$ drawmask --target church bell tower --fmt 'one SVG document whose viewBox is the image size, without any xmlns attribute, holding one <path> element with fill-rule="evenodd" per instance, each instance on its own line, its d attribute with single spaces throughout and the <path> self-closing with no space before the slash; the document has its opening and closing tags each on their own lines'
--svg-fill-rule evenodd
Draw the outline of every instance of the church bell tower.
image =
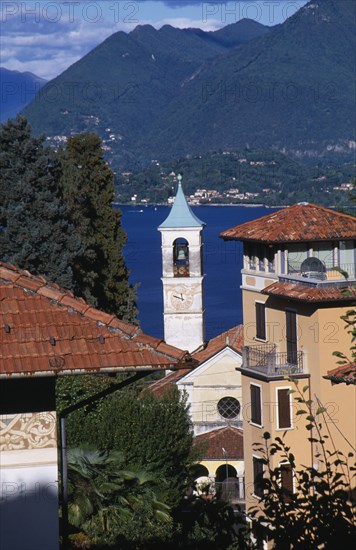
<svg viewBox="0 0 356 550">
<path fill-rule="evenodd" d="M 178 175 L 178 188 L 175 200 L 171 210 L 167 218 L 158 228 L 161 234 L 162 244 L 162 260 L 163 270 L 162 274 L 164 307 L 164 338 L 167 343 L 182 349 L 192 352 L 203 345 L 205 338 L 203 288 L 202 233 L 205 224 L 193 213 L 185 198 L 181 183 L 182 177 Z"/>
</svg>

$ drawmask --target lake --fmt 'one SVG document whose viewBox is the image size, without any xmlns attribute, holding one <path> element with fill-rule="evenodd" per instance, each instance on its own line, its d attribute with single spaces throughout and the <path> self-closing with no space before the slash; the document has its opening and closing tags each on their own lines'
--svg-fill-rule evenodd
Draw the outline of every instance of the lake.
<svg viewBox="0 0 356 550">
<path fill-rule="evenodd" d="M 242 267 L 242 243 L 233 241 L 225 242 L 219 238 L 219 233 L 224 230 L 271 213 L 274 209 L 262 207 L 216 206 L 199 206 L 192 208 L 194 212 L 206 225 L 203 234 L 204 249 L 203 253 L 205 278 L 204 289 L 206 316 L 206 338 L 209 339 L 242 322 L 241 278 L 240 271 Z M 163 338 L 163 295 L 161 277 L 162 270 L 161 249 L 161 235 L 156 229 L 166 218 L 170 210 L 169 206 L 145 207 L 126 205 L 118 207 L 122 210 L 122 224 L 128 236 L 128 241 L 124 251 L 127 266 L 131 271 L 130 280 L 132 284 L 140 283 L 137 303 L 140 323 L 144 332 L 159 338 Z"/>
</svg>

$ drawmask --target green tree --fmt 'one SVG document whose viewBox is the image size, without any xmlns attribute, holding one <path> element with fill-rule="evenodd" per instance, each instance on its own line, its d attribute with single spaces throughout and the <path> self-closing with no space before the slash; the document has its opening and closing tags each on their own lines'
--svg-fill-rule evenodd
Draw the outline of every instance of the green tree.
<svg viewBox="0 0 356 550">
<path fill-rule="evenodd" d="M 124 262 L 123 249 L 127 238 L 121 226 L 121 213 L 111 207 L 114 196 L 114 176 L 104 159 L 100 138 L 95 134 L 81 134 L 69 138 L 65 151 L 61 151 L 60 156 L 62 168 L 62 185 L 64 198 L 77 232 L 84 244 L 83 252 L 73 265 L 76 293 L 83 297 L 87 302 L 107 312 L 112 313 L 123 319 L 132 321 L 136 316 L 135 299 L 135 292 L 128 280 L 129 272 Z"/>
<path fill-rule="evenodd" d="M 129 468 L 143 468 L 154 475 L 160 484 L 160 497 L 171 506 L 176 506 L 183 496 L 189 477 L 189 468 L 193 461 L 192 446 L 193 437 L 186 399 L 180 398 L 178 390 L 174 388 L 172 392 L 160 399 L 146 392 L 138 398 L 132 391 L 123 391 L 102 401 L 98 409 L 80 417 L 80 431 L 74 417 L 68 419 L 68 438 L 71 446 L 80 446 L 84 444 L 88 444 L 101 450 L 117 450 L 123 453 L 125 462 Z"/>
<path fill-rule="evenodd" d="M 148 538 L 147 533 L 161 536 L 164 531 L 169 533 L 172 522 L 168 506 L 158 500 L 155 493 L 156 483 L 152 477 L 143 471 L 130 471 L 125 468 L 122 453 L 114 452 L 83 451 L 78 448 L 70 452 L 68 458 L 69 490 L 69 520 L 72 525 L 81 531 L 71 537 L 73 542 L 83 544 L 86 535 L 86 543 L 105 544 L 115 544 L 119 539 L 123 544 L 128 538 L 131 544 L 136 543 Z"/>
<path fill-rule="evenodd" d="M 0 128 L 0 222 L 3 227 L 0 233 L 0 256 L 3 261 L 10 262 L 35 274 L 42 275 L 66 288 L 73 289 L 73 274 L 71 266 L 81 251 L 81 243 L 72 225 L 58 185 L 58 164 L 52 151 L 44 145 L 44 138 L 36 138 L 31 135 L 31 128 L 26 119 L 19 116 L 14 120 L 10 120 Z"/>
</svg>

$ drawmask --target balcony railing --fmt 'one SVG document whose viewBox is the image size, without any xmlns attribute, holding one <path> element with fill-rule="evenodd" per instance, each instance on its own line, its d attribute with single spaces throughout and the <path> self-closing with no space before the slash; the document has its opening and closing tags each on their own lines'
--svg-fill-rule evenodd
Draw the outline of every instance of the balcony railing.
<svg viewBox="0 0 356 550">
<path fill-rule="evenodd" d="M 355 279 L 355 265 L 352 263 L 336 266 L 331 263 L 321 262 L 323 266 L 323 271 L 302 271 L 300 262 L 288 262 L 288 275 L 290 276 L 301 277 L 307 281 L 310 280 L 315 280 L 319 282 L 347 281 L 347 279 Z"/>
<path fill-rule="evenodd" d="M 267 376 L 274 376 L 300 374 L 304 372 L 303 367 L 303 354 L 301 351 L 293 352 L 276 352 L 276 346 L 271 344 L 267 344 L 262 346 L 243 346 L 243 360 L 242 367 L 245 369 L 249 369 Z"/>
</svg>

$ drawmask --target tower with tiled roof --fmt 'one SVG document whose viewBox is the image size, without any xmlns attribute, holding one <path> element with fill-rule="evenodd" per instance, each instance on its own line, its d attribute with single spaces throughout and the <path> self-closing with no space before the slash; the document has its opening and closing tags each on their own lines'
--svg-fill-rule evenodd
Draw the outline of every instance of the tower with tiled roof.
<svg viewBox="0 0 356 550">
<path fill-rule="evenodd" d="M 263 457 L 253 450 L 253 444 L 260 441 L 263 432 L 269 432 L 273 438 L 285 434 L 285 441 L 295 456 L 298 470 L 303 465 L 319 467 L 318 447 L 309 443 L 303 415 L 297 415 L 298 405 L 293 398 L 294 381 L 304 388 L 306 398 L 312 400 L 316 409 L 321 406 L 326 409 L 324 415 L 318 415 L 318 421 L 327 423 L 322 429 L 331 432 L 336 448 L 346 455 L 356 447 L 356 403 L 355 386 L 340 384 L 334 387 L 325 377 L 340 361 L 332 352 L 339 351 L 350 357 L 351 337 L 342 318 L 356 302 L 356 218 L 308 203 L 301 203 L 224 231 L 220 236 L 226 240 L 239 240 L 243 242 L 244 254 L 242 281 L 244 336 L 243 358 L 241 369 L 243 403 L 250 404 L 244 414 L 244 436 L 247 501 L 254 508 L 262 492 L 258 479 L 264 468 Z M 288 491 L 294 492 L 294 475 L 289 463 L 284 468 L 282 483 Z M 281 465 L 274 456 L 274 466 Z"/>
<path fill-rule="evenodd" d="M 205 225 L 193 212 L 188 204 L 184 195 L 181 182 L 182 177 L 178 175 L 178 188 L 174 203 L 168 217 L 158 228 L 161 234 L 162 242 L 162 275 L 164 306 L 164 336 L 167 343 L 191 352 L 203 345 L 205 337 L 204 318 L 203 280 L 204 280 L 202 253 L 202 231 Z"/>
</svg>

